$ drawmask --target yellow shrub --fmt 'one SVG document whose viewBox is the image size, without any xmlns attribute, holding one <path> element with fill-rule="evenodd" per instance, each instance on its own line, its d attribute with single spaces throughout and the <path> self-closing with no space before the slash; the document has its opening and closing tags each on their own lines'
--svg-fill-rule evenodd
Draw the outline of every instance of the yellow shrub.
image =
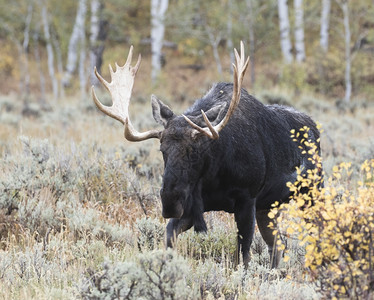
<svg viewBox="0 0 374 300">
<path fill-rule="evenodd" d="M 317 188 L 323 179 L 318 174 L 318 170 L 310 171 L 304 177 L 299 169 L 296 182 L 288 182 L 288 186 L 293 193 L 290 203 L 274 207 L 269 214 L 277 223 L 279 233 L 285 236 L 298 239 L 300 246 L 305 246 L 305 266 L 312 279 L 316 280 L 323 293 L 329 297 L 367 298 L 374 295 L 374 244 L 373 240 L 374 224 L 374 159 L 363 162 L 361 169 L 361 179 L 352 188 L 348 187 L 351 181 L 352 167 L 350 163 L 343 163 L 333 168 L 333 174 L 325 183 L 325 187 Z M 315 161 L 317 168 L 321 163 L 321 159 L 316 153 L 315 145 L 310 152 L 310 159 Z M 307 143 L 311 147 L 310 142 L 306 139 L 303 144 Z M 284 248 L 284 244 L 278 247 Z"/>
</svg>

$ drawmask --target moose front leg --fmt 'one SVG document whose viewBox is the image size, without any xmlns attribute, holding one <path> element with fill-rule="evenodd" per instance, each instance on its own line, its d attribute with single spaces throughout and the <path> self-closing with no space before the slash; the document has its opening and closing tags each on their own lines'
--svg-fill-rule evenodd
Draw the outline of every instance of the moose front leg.
<svg viewBox="0 0 374 300">
<path fill-rule="evenodd" d="M 173 247 L 179 234 L 189 229 L 193 226 L 193 221 L 192 217 L 187 217 L 189 218 L 183 218 L 179 219 L 173 218 L 168 222 L 166 229 L 166 246 L 169 247 Z"/>
<path fill-rule="evenodd" d="M 246 201 L 242 201 L 236 206 L 234 215 L 238 230 L 238 243 L 236 261 L 238 265 L 240 252 L 242 253 L 243 261 L 244 266 L 247 268 L 250 260 L 250 254 L 249 250 L 252 242 L 255 229 L 255 199 L 246 199 Z"/>
</svg>

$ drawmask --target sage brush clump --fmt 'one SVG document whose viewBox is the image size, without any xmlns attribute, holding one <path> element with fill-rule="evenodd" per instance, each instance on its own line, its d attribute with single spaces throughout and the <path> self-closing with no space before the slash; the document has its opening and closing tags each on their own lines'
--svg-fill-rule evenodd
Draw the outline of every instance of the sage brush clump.
<svg viewBox="0 0 374 300">
<path fill-rule="evenodd" d="M 37 243 L 31 247 L 24 250 L 18 249 L 14 249 L 8 252 L 0 252 L 0 278 L 6 285 L 21 285 L 27 283 L 42 283 L 48 285 L 62 277 L 66 267 L 66 264 L 60 262 L 59 260 L 51 259 L 49 251 L 44 243 Z"/>
<path fill-rule="evenodd" d="M 156 219 L 148 218 L 144 217 L 136 220 L 135 226 L 139 234 L 137 238 L 138 245 L 141 250 L 147 249 L 152 250 L 157 248 L 163 242 L 164 238 L 165 230 L 165 226 Z"/>
<path fill-rule="evenodd" d="M 102 264 L 102 270 L 96 272 L 90 269 L 87 272 L 85 280 L 81 285 L 80 290 L 80 296 L 84 299 L 126 299 L 137 299 L 139 292 L 139 288 L 140 271 L 134 262 L 123 262 L 111 263 L 107 261 Z"/>
<path fill-rule="evenodd" d="M 186 277 L 190 270 L 186 260 L 179 256 L 172 250 L 169 249 L 167 250 L 157 250 L 138 255 L 134 261 L 116 262 L 111 262 L 107 261 L 103 263 L 102 269 L 98 271 L 88 270 L 80 288 L 80 294 L 83 299 L 195 299 L 196 295 L 194 291 L 188 284 Z"/>
<path fill-rule="evenodd" d="M 235 264 L 234 260 L 237 247 L 236 233 L 232 229 L 221 222 L 216 222 L 206 233 L 202 234 L 197 233 L 191 230 L 183 233 L 180 237 L 181 241 L 177 243 L 177 247 L 188 255 L 197 259 L 213 259 L 219 263 L 224 262 L 229 257 L 230 263 Z"/>
<path fill-rule="evenodd" d="M 71 169 L 72 158 L 61 153 L 55 153 L 54 147 L 46 140 L 32 140 L 26 137 L 20 137 L 23 147 L 23 153 L 19 155 L 8 154 L 3 158 L 1 163 L 3 172 L 0 176 L 0 188 L 3 192 L 0 195 L 0 209 L 5 209 L 9 214 L 13 210 L 18 208 L 20 200 L 23 198 L 31 197 L 44 188 L 48 188 L 57 198 L 63 196 L 61 195 L 72 190 L 76 179 Z"/>
</svg>

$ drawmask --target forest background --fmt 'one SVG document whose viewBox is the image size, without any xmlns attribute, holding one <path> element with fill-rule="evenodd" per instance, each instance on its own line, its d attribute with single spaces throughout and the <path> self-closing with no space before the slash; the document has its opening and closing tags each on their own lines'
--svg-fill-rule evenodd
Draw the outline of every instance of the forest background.
<svg viewBox="0 0 374 300">
<path fill-rule="evenodd" d="M 73 94 L 80 88 L 84 94 L 91 84 L 97 84 L 92 70 L 95 65 L 100 72 L 102 67 L 115 61 L 123 62 L 131 43 L 145 59 L 142 66 L 142 79 L 136 84 L 140 90 L 158 89 L 174 100 L 200 96 L 199 91 L 190 96 L 189 91 L 204 90 L 213 81 L 230 80 L 228 57 L 232 61 L 232 49 L 241 39 L 245 42 L 251 58 L 251 70 L 247 87 L 251 91 L 282 85 L 293 91 L 307 90 L 337 99 L 351 100 L 351 96 L 362 97 L 372 94 L 373 70 L 373 2 L 369 0 L 341 1 L 326 0 L 322 1 L 252 1 L 159 1 L 71 1 L 35 0 L 31 1 L 2 1 L 0 14 L 1 26 L 1 93 L 18 92 L 25 100 L 31 96 L 46 99 L 46 93 L 52 92 L 54 99 L 63 98 L 64 93 Z M 203 73 L 206 79 L 192 89 L 190 81 Z M 173 81 L 187 81 L 186 88 L 181 87 Z M 101 72 L 109 72 L 106 67 Z"/>
</svg>

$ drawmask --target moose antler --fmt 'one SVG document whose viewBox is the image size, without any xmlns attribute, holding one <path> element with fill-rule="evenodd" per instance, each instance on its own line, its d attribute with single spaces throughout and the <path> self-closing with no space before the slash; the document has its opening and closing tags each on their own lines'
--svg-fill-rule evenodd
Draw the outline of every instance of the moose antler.
<svg viewBox="0 0 374 300">
<path fill-rule="evenodd" d="M 201 133 L 213 139 L 219 139 L 219 133 L 225 126 L 229 120 L 239 103 L 241 94 L 241 88 L 244 75 L 248 66 L 249 60 L 249 56 L 245 62 L 244 45 L 241 40 L 240 47 L 240 57 L 236 49 L 234 49 L 235 56 L 236 60 L 236 64 L 233 64 L 234 75 L 233 84 L 233 92 L 231 102 L 227 112 L 224 118 L 217 125 L 213 126 L 207 117 L 204 111 L 201 110 L 202 115 L 207 126 L 203 128 L 191 121 L 187 116 L 183 115 L 185 119 L 196 131 Z"/>
<path fill-rule="evenodd" d="M 110 93 L 113 103 L 110 107 L 102 104 L 98 99 L 94 90 L 94 86 L 92 86 L 92 95 L 95 103 L 99 110 L 111 117 L 121 122 L 125 127 L 124 132 L 125 138 L 129 141 L 142 141 L 151 138 L 160 138 L 160 131 L 156 130 L 152 130 L 141 133 L 136 131 L 132 125 L 129 116 L 128 109 L 135 77 L 141 61 L 141 56 L 140 53 L 136 65 L 132 68 L 131 63 L 133 51 L 133 46 L 131 46 L 125 65 L 122 67 L 115 63 L 116 68 L 114 72 L 110 64 L 109 66 L 111 77 L 111 82 L 109 83 L 100 75 L 95 66 L 95 74 L 100 81 Z"/>
</svg>

